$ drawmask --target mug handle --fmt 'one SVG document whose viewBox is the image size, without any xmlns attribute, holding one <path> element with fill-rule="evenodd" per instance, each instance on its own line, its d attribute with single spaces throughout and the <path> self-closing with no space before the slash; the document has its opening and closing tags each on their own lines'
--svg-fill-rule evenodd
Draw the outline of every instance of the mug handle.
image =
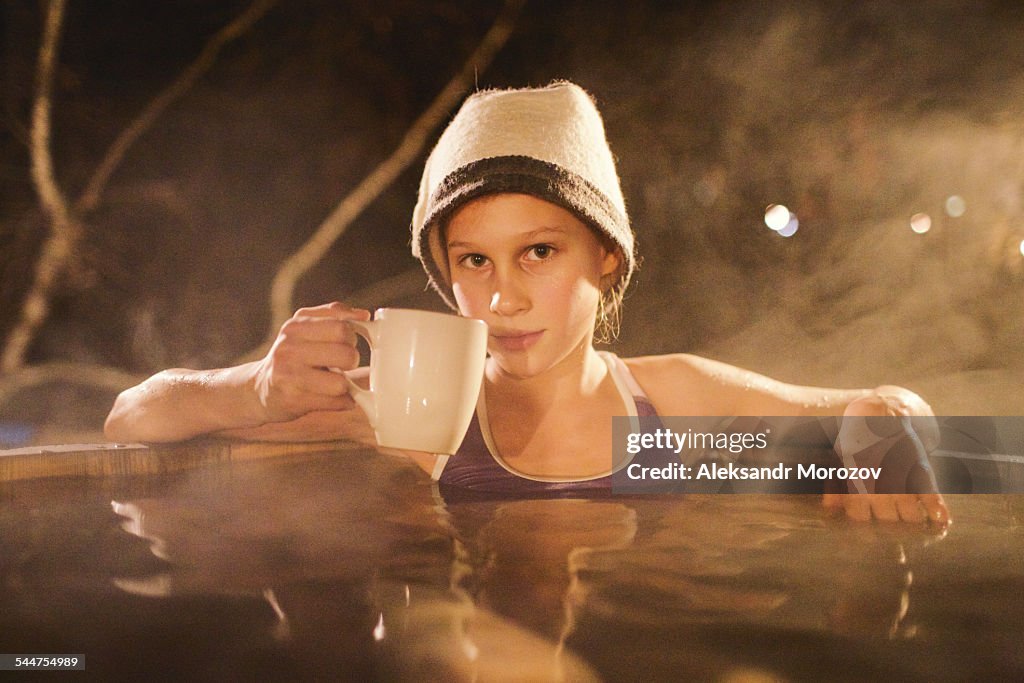
<svg viewBox="0 0 1024 683">
<path fill-rule="evenodd" d="M 348 384 L 349 393 L 366 415 L 371 427 L 375 428 L 377 417 L 373 391 L 362 388 L 351 379 L 346 372 L 341 372 Z M 352 328 L 355 333 L 365 339 L 372 355 L 374 347 L 374 341 L 377 324 L 375 321 L 365 321 L 348 320 L 343 321 Z"/>
</svg>

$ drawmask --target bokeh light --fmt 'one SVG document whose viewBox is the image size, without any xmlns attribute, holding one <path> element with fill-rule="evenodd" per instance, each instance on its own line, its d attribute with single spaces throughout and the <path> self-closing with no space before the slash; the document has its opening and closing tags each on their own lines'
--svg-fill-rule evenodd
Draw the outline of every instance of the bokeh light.
<svg viewBox="0 0 1024 683">
<path fill-rule="evenodd" d="M 1022 256 L 1024 256 L 1024 240 L 1022 240 L 1019 247 L 1019 250 Z"/>
<path fill-rule="evenodd" d="M 910 226 L 913 232 L 920 234 L 926 233 L 930 230 L 932 221 L 929 215 L 925 213 L 915 213 L 910 220 Z"/>
<path fill-rule="evenodd" d="M 966 202 L 960 195 L 952 195 L 946 199 L 945 206 L 945 210 L 948 216 L 955 218 L 963 216 L 966 210 Z"/>
<path fill-rule="evenodd" d="M 771 229 L 775 231 L 780 231 L 787 227 L 791 220 L 791 213 L 786 206 L 779 204 L 772 204 L 767 207 L 765 211 L 764 220 L 765 224 Z"/>
<path fill-rule="evenodd" d="M 778 234 L 783 237 L 790 237 L 796 233 L 799 227 L 799 221 L 795 214 L 790 213 L 790 219 L 786 225 L 782 229 L 778 230 Z"/>
</svg>

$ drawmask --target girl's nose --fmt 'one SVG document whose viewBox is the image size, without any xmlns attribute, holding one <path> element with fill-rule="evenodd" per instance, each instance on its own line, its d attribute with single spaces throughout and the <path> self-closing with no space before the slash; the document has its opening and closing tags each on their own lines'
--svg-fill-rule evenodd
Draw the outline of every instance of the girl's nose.
<svg viewBox="0 0 1024 683">
<path fill-rule="evenodd" d="M 516 315 L 530 309 L 530 299 L 523 287 L 514 277 L 504 277 L 499 280 L 490 300 L 489 311 L 497 315 L 506 316 Z"/>
</svg>

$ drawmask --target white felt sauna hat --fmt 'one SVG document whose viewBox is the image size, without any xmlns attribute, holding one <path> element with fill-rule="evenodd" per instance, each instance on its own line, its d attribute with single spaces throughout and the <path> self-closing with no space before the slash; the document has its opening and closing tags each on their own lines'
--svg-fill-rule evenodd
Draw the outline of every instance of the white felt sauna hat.
<svg viewBox="0 0 1024 683">
<path fill-rule="evenodd" d="M 439 140 L 426 162 L 412 219 L 412 254 L 421 260 L 433 286 L 452 308 L 456 308 L 450 281 L 441 228 L 456 210 L 474 198 L 497 193 L 525 193 L 564 207 L 620 249 L 622 264 L 611 289 L 625 290 L 634 269 L 634 240 L 612 154 L 606 139 L 602 118 L 589 94 L 576 84 L 560 80 L 546 87 L 479 91 L 468 97 Z"/>
</svg>

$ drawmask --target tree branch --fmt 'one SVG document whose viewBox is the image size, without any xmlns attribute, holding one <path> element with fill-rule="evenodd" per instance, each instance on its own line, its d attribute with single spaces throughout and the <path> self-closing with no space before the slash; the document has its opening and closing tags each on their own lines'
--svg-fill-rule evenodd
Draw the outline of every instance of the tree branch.
<svg viewBox="0 0 1024 683">
<path fill-rule="evenodd" d="M 52 382 L 72 382 L 117 392 L 138 383 L 144 377 L 107 366 L 67 362 L 55 362 L 24 368 L 24 356 L 29 343 L 48 313 L 48 299 L 57 276 L 65 268 L 82 229 L 75 212 L 94 210 L 111 176 L 132 145 L 174 101 L 186 92 L 211 66 L 222 47 L 239 36 L 268 11 L 277 0 L 255 0 L 249 8 L 210 39 L 196 60 L 134 119 L 109 148 L 72 210 L 60 191 L 54 177 L 50 144 L 52 98 L 51 94 L 66 0 L 50 0 L 37 70 L 37 96 L 34 104 L 30 142 L 33 179 L 43 207 L 52 220 L 51 235 L 37 264 L 35 280 L 23 307 L 22 318 L 7 340 L 0 366 L 0 406 L 25 389 Z M 398 147 L 342 201 L 301 248 L 284 262 L 276 275 L 271 289 L 272 328 L 268 338 L 273 339 L 278 326 L 291 314 L 292 298 L 297 281 L 314 266 L 360 213 L 386 189 L 421 153 L 431 133 L 506 43 L 525 0 L 506 0 L 504 7 L 469 59 L 406 133 Z M 381 281 L 352 294 L 352 302 L 363 305 L 382 304 L 420 289 L 426 280 L 418 268 Z"/>
<path fill-rule="evenodd" d="M 76 203 L 76 209 L 83 214 L 96 207 L 110 177 L 123 160 L 128 150 L 152 125 L 157 118 L 174 102 L 190 89 L 213 65 L 221 49 L 228 43 L 242 35 L 274 5 L 277 0 L 255 0 L 245 11 L 211 37 L 195 60 L 168 86 L 149 102 L 143 110 L 118 136 L 109 148 Z"/>
<path fill-rule="evenodd" d="M 82 226 L 76 214 L 95 208 L 113 172 L 124 158 L 128 150 L 165 110 L 207 72 L 224 46 L 244 33 L 275 4 L 277 0 L 256 0 L 242 13 L 209 40 L 199 55 L 176 80 L 155 97 L 121 133 L 107 151 L 74 207 L 69 206 L 54 177 L 51 141 L 52 84 L 57 62 L 66 4 L 66 0 L 51 0 L 48 5 L 37 64 L 36 89 L 29 139 L 33 181 L 43 209 L 51 220 L 51 235 L 44 244 L 35 269 L 33 284 L 24 300 L 21 317 L 7 338 L 0 361 L 0 406 L 21 390 L 40 384 L 58 381 L 76 382 L 118 391 L 139 381 L 141 377 L 109 367 L 71 363 L 51 363 L 28 368 L 23 367 L 27 349 L 49 312 L 49 299 L 57 278 L 69 263 L 74 247 L 82 235 Z"/>
<path fill-rule="evenodd" d="M 30 136 L 30 148 L 32 179 L 44 211 L 51 219 L 50 234 L 44 244 L 35 268 L 33 282 L 22 306 L 21 316 L 9 334 L 0 359 L 0 372 L 8 373 L 23 365 L 28 346 L 49 312 L 49 298 L 57 278 L 66 267 L 73 249 L 83 231 L 56 183 L 50 146 L 52 98 L 52 86 L 64 16 L 65 0 L 50 0 L 47 9 L 44 30 L 39 50 L 36 78 L 36 96 L 33 106 Z"/>
<path fill-rule="evenodd" d="M 358 307 L 368 308 L 384 306 L 395 300 L 424 291 L 427 287 L 427 277 L 425 271 L 419 266 L 394 276 L 377 281 L 370 285 L 346 296 L 345 302 Z"/>
<path fill-rule="evenodd" d="M 270 298 L 271 320 L 266 343 L 272 342 L 280 326 L 293 312 L 293 295 L 298 280 L 314 266 L 345 231 L 356 217 L 386 189 L 421 154 L 431 132 L 458 102 L 465 91 L 472 86 L 478 73 L 486 69 L 512 33 L 516 19 L 524 0 L 507 0 L 498 16 L 475 50 L 457 73 L 407 131 L 399 146 L 348 194 L 305 243 L 282 264 L 272 282 Z"/>
</svg>

